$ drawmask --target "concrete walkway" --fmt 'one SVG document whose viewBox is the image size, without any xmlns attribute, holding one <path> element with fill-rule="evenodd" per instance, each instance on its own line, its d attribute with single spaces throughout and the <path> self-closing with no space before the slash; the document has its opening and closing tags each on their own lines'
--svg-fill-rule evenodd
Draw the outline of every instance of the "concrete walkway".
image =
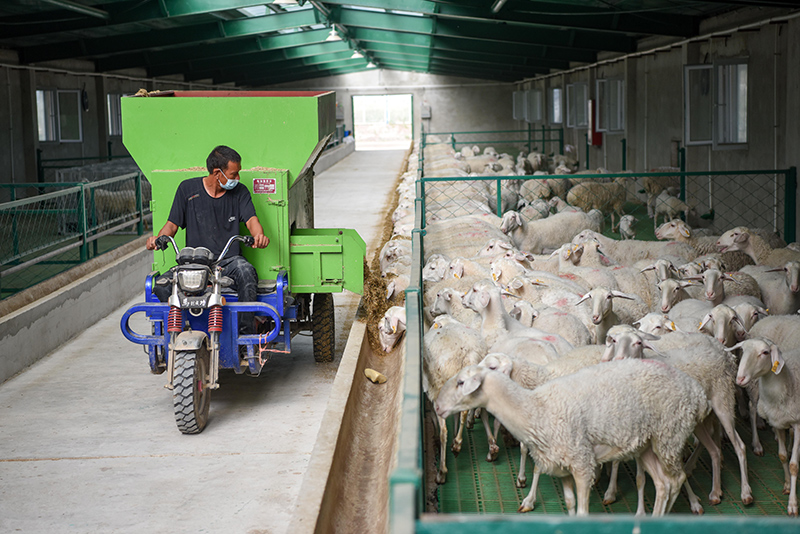
<svg viewBox="0 0 800 534">
<path fill-rule="evenodd" d="M 175 427 L 170 393 L 164 389 L 165 375 L 151 376 L 143 349 L 125 340 L 119 332 L 120 309 L 0 387 L 0 532 L 57 533 L 160 532 L 286 533 L 313 446 L 359 296 L 347 292 L 335 295 L 337 332 L 336 361 L 332 364 L 314 364 L 310 337 L 296 336 L 292 355 L 275 355 L 259 378 L 222 372 L 220 389 L 213 393 L 209 425 L 201 435 L 181 435 Z M 315 188 L 316 226 L 356 228 L 369 246 L 374 240 L 404 154 L 400 151 L 356 152 L 317 177 Z M 137 330 L 147 331 L 147 322 L 138 316 Z"/>
</svg>

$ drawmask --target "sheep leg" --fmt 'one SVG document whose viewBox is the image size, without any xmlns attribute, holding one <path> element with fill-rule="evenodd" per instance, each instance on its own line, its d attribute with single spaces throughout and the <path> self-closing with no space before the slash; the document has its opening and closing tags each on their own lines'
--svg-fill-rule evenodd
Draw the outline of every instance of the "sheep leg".
<svg viewBox="0 0 800 534">
<path fill-rule="evenodd" d="M 525 468 L 527 456 L 527 449 L 524 443 L 520 442 L 520 466 L 519 471 L 516 482 L 516 487 L 520 488 L 524 488 L 526 486 L 527 476 L 526 478 Z"/>
<path fill-rule="evenodd" d="M 471 430 L 474 425 L 474 419 L 480 416 L 480 408 L 479 408 L 469 410 L 467 419 L 466 420 L 467 429 Z"/>
<path fill-rule="evenodd" d="M 644 489 L 646 481 L 644 469 L 639 458 L 636 458 L 636 476 L 637 498 L 637 510 L 635 514 L 637 516 L 644 516 L 646 512 L 644 504 Z"/>
<path fill-rule="evenodd" d="M 481 418 L 488 440 L 488 447 L 487 462 L 491 462 L 495 460 L 499 452 L 499 448 L 496 442 L 496 434 L 493 434 L 489 423 L 489 413 L 484 409 L 481 413 Z"/>
<path fill-rule="evenodd" d="M 573 472 L 573 477 L 575 484 L 575 488 L 577 496 L 577 515 L 589 515 L 589 501 L 591 488 L 593 484 L 593 476 L 591 474 Z"/>
<path fill-rule="evenodd" d="M 661 516 L 665 514 L 668 497 L 668 481 L 661 461 L 649 445 L 641 454 L 639 459 L 644 469 L 652 477 L 656 490 L 656 494 L 652 514 L 655 517 Z"/>
<path fill-rule="evenodd" d="M 463 430 L 466 424 L 469 413 L 468 411 L 460 412 L 459 416 L 456 420 L 456 435 L 453 440 L 453 443 L 451 449 L 455 457 L 457 457 L 461 450 L 463 441 Z"/>
<path fill-rule="evenodd" d="M 617 486 L 617 482 L 619 466 L 619 461 L 613 461 L 611 465 L 610 481 L 607 489 L 604 495 L 603 502 L 604 505 L 609 505 L 616 501 Z"/>
<path fill-rule="evenodd" d="M 439 468 L 435 480 L 437 484 L 445 484 L 447 472 L 446 461 L 447 431 L 445 419 L 437 415 L 437 422 L 439 426 L 440 452 L 440 457 Z"/>
<path fill-rule="evenodd" d="M 575 515 L 575 502 L 574 483 L 573 478 L 570 474 L 561 478 L 565 503 L 569 515 Z"/>
<path fill-rule="evenodd" d="M 749 482 L 746 454 L 744 442 L 735 430 L 735 418 L 733 413 L 727 413 L 727 410 L 716 411 L 717 417 L 727 436 L 734 448 L 738 459 L 740 468 L 741 490 L 741 494 L 742 504 L 749 505 L 753 503 L 752 491 Z M 754 440 L 757 440 L 757 433 L 754 432 Z M 761 448 L 761 453 L 763 456 L 763 448 Z M 755 409 L 750 412 L 755 414 Z M 758 446 L 762 447 L 759 441 Z M 726 404 L 730 407 L 730 402 Z"/>
<path fill-rule="evenodd" d="M 754 454 L 758 456 L 763 456 L 764 452 L 763 447 L 760 441 L 757 425 L 757 420 L 758 416 L 756 411 L 757 399 L 754 403 L 752 396 L 749 405 L 752 439 L 752 446 Z"/>
<path fill-rule="evenodd" d="M 774 429 L 775 436 L 778 443 L 778 456 L 784 470 L 785 478 L 783 490 L 784 495 L 790 494 L 790 485 L 791 477 L 788 462 L 788 455 L 786 445 L 786 437 L 783 429 Z M 797 441 L 797 437 L 795 437 L 795 444 Z"/>
<path fill-rule="evenodd" d="M 538 466 L 534 466 L 532 483 L 530 491 L 524 499 L 518 509 L 519 514 L 531 511 L 534 509 L 536 501 L 536 490 L 537 492 L 539 478 L 541 474 L 540 470 Z"/>
<path fill-rule="evenodd" d="M 794 434 L 791 459 L 789 464 L 790 478 L 791 476 L 789 498 L 787 511 L 789 516 L 798 516 L 798 503 L 796 490 L 798 474 L 798 461 L 800 453 L 800 424 L 793 425 Z"/>
<path fill-rule="evenodd" d="M 718 433 L 714 433 L 714 421 L 712 417 L 707 417 L 703 422 L 696 427 L 695 434 L 700 441 L 709 453 L 711 458 L 712 470 L 712 489 L 709 495 L 709 502 L 715 505 L 720 503 L 722 494 L 721 485 L 721 448 Z M 694 500 L 696 497 L 691 489 L 687 480 L 685 484 L 691 507 L 693 513 L 697 514 L 702 513 L 702 507 L 699 502 Z M 689 474 L 692 470 L 684 468 L 684 471 Z M 691 457 L 689 462 L 687 462 L 687 467 L 693 462 Z M 746 462 L 745 464 L 745 484 L 746 482 Z M 743 484 L 742 494 L 746 493 Z M 730 440 L 735 443 L 736 436 Z M 693 454 L 699 452 L 697 447 Z M 748 494 L 750 490 L 748 485 L 747 487 Z M 740 438 L 739 442 L 743 445 Z"/>
</svg>

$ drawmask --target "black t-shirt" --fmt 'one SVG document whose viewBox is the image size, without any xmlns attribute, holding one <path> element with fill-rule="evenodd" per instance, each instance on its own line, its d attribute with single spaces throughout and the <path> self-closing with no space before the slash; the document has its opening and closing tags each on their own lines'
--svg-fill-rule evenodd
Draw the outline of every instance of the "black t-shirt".
<svg viewBox="0 0 800 534">
<path fill-rule="evenodd" d="M 256 214 L 249 190 L 241 184 L 231 190 L 226 191 L 220 198 L 212 198 L 205 189 L 202 177 L 184 180 L 177 189 L 168 219 L 178 227 L 186 229 L 186 246 L 208 248 L 217 258 L 230 237 L 239 234 L 239 222 L 245 223 Z M 238 242 L 234 242 L 226 257 L 240 254 Z"/>
</svg>

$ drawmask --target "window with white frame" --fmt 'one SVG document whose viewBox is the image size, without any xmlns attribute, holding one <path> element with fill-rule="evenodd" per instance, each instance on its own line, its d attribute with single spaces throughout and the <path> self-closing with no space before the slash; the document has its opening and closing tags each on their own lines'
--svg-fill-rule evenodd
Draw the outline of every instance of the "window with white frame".
<svg viewBox="0 0 800 534">
<path fill-rule="evenodd" d="M 739 62 L 715 65 L 716 99 L 715 128 L 714 137 L 715 145 L 739 145 L 747 143 L 747 90 L 748 80 L 746 63 Z"/>
<path fill-rule="evenodd" d="M 81 94 L 81 90 L 36 90 L 38 132 L 40 141 L 82 142 Z"/>
<path fill-rule="evenodd" d="M 559 87 L 551 87 L 549 91 L 548 122 L 551 124 L 560 124 L 563 122 L 562 109 L 562 89 Z"/>
<path fill-rule="evenodd" d="M 538 89 L 533 89 L 526 92 L 526 103 L 525 110 L 526 114 L 525 119 L 528 122 L 536 122 L 542 120 L 542 91 Z"/>
<path fill-rule="evenodd" d="M 685 126 L 685 145 L 703 145 L 711 144 L 716 148 L 736 148 L 747 144 L 747 97 L 748 87 L 747 64 L 743 61 L 730 60 L 709 65 L 691 65 L 685 67 L 684 82 Z"/>
<path fill-rule="evenodd" d="M 121 94 L 108 93 L 107 98 L 108 124 L 108 134 L 111 136 L 122 136 L 121 113 Z"/>
<path fill-rule="evenodd" d="M 567 84 L 567 127 L 583 127 L 588 126 L 588 83 L 581 83 Z"/>
<path fill-rule="evenodd" d="M 596 82 L 596 92 L 598 104 L 596 108 L 596 112 L 595 121 L 598 126 L 596 131 L 619 131 L 624 129 L 624 80 L 620 79 L 601 79 Z"/>
</svg>

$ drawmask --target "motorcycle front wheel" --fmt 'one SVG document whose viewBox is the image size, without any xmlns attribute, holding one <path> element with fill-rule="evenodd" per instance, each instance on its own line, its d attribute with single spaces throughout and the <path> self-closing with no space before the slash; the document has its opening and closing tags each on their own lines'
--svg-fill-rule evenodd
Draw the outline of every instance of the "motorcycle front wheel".
<svg viewBox="0 0 800 534">
<path fill-rule="evenodd" d="M 204 346 L 195 351 L 186 351 L 176 352 L 174 365 L 173 394 L 174 413 L 177 425 L 181 433 L 188 434 L 196 434 L 201 432 L 207 424 L 209 411 L 211 390 L 205 386 L 209 378 L 210 356 Z"/>
</svg>

